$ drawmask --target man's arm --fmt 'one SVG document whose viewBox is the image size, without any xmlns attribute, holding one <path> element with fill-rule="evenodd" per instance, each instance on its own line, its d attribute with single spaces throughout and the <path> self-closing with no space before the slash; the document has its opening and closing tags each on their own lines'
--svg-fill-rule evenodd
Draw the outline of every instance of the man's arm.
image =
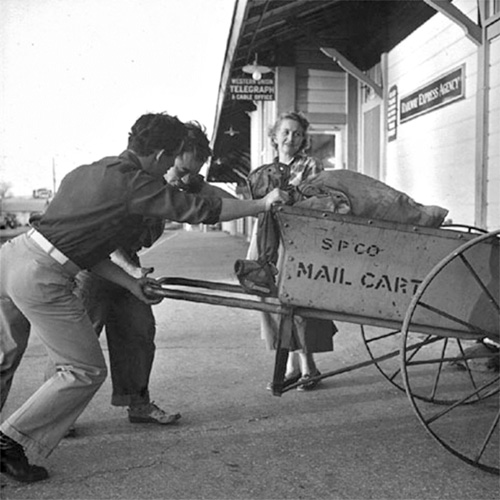
<svg viewBox="0 0 500 500">
<path fill-rule="evenodd" d="M 203 180 L 200 184 L 198 191 L 193 192 L 201 196 L 212 197 L 226 198 L 235 199 L 239 199 L 227 191 L 217 186 L 214 186 L 207 182 Z"/>
<path fill-rule="evenodd" d="M 142 286 L 147 283 L 157 283 L 153 279 L 144 277 L 139 279 L 133 277 L 109 259 L 106 259 L 93 266 L 90 270 L 101 277 L 110 281 L 128 290 L 140 300 L 148 304 L 154 304 L 158 303 L 158 299 L 149 299 L 143 292 Z"/>
<path fill-rule="evenodd" d="M 112 262 L 114 263 L 122 269 L 127 273 L 137 279 L 144 277 L 153 272 L 154 272 L 154 268 L 150 267 L 149 268 L 145 268 L 137 264 L 134 260 L 130 258 L 129 254 L 125 251 L 120 248 L 113 252 L 110 257 Z"/>
<path fill-rule="evenodd" d="M 288 202 L 288 194 L 276 188 L 263 198 L 256 200 L 243 200 L 227 198 L 222 198 L 222 207 L 219 219 L 221 221 L 226 221 L 236 219 L 243 217 L 258 215 L 259 213 L 270 210 L 273 204 L 280 204 Z"/>
</svg>

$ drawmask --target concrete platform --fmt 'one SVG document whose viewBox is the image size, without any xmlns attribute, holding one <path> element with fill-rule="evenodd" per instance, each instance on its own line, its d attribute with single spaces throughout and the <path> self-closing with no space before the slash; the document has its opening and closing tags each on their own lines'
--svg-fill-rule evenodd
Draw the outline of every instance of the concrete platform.
<svg viewBox="0 0 500 500">
<path fill-rule="evenodd" d="M 453 456 L 431 439 L 417 420 L 404 393 L 392 387 L 373 366 L 328 379 L 314 392 L 291 391 L 277 398 L 264 389 L 272 376 L 274 358 L 260 339 L 259 312 L 166 299 L 154 308 L 158 323 L 157 352 L 150 388 L 153 399 L 163 408 L 181 412 L 183 416 L 177 427 L 162 427 L 127 422 L 125 409 L 111 407 L 109 378 L 78 421 L 78 437 L 65 440 L 47 460 L 36 461 L 49 469 L 51 479 L 32 485 L 21 485 L 1 476 L 1 499 L 357 499 L 486 500 L 499 498 L 499 478 L 471 467 Z M 232 267 L 235 259 L 245 257 L 246 241 L 218 232 L 177 231 L 167 231 L 161 241 L 143 255 L 143 264 L 156 266 L 156 276 L 179 276 L 218 281 L 233 281 Z M 42 381 L 45 362 L 45 353 L 35 334 L 16 377 L 4 416 L 8 415 L 32 393 Z M 367 359 L 358 326 L 340 323 L 334 352 L 317 355 L 319 369 L 326 371 Z"/>
</svg>

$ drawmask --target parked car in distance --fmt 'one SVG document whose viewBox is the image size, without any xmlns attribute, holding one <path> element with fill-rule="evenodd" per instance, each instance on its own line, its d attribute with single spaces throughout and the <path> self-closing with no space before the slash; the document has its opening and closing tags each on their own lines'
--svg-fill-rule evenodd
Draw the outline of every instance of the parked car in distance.
<svg viewBox="0 0 500 500">
<path fill-rule="evenodd" d="M 15 229 L 19 225 L 15 214 L 7 213 L 0 213 L 0 229 Z"/>
</svg>

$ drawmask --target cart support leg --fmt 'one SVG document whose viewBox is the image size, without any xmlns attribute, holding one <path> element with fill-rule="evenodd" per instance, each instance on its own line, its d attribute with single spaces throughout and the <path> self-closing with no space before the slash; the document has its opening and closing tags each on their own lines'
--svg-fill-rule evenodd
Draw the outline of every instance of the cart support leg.
<svg viewBox="0 0 500 500">
<path fill-rule="evenodd" d="M 289 351 L 288 346 L 291 345 L 293 325 L 293 309 L 290 309 L 285 312 L 280 314 L 280 319 L 278 339 L 276 353 L 272 387 L 272 393 L 276 396 L 281 396 L 282 393 L 284 380 Z"/>
</svg>

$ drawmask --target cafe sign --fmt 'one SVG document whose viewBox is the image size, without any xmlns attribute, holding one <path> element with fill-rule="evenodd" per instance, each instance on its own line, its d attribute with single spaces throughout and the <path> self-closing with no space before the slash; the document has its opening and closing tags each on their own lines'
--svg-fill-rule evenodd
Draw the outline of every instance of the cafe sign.
<svg viewBox="0 0 500 500">
<path fill-rule="evenodd" d="M 400 103 L 400 124 L 426 113 L 430 112 L 461 99 L 465 98 L 465 64 L 457 68 L 406 96 L 401 98 Z"/>
<path fill-rule="evenodd" d="M 274 73 L 270 73 L 270 75 L 264 75 L 259 81 L 245 76 L 241 77 L 231 78 L 229 88 L 230 95 L 232 100 L 245 101 L 271 101 L 275 100 L 275 82 Z"/>
</svg>

